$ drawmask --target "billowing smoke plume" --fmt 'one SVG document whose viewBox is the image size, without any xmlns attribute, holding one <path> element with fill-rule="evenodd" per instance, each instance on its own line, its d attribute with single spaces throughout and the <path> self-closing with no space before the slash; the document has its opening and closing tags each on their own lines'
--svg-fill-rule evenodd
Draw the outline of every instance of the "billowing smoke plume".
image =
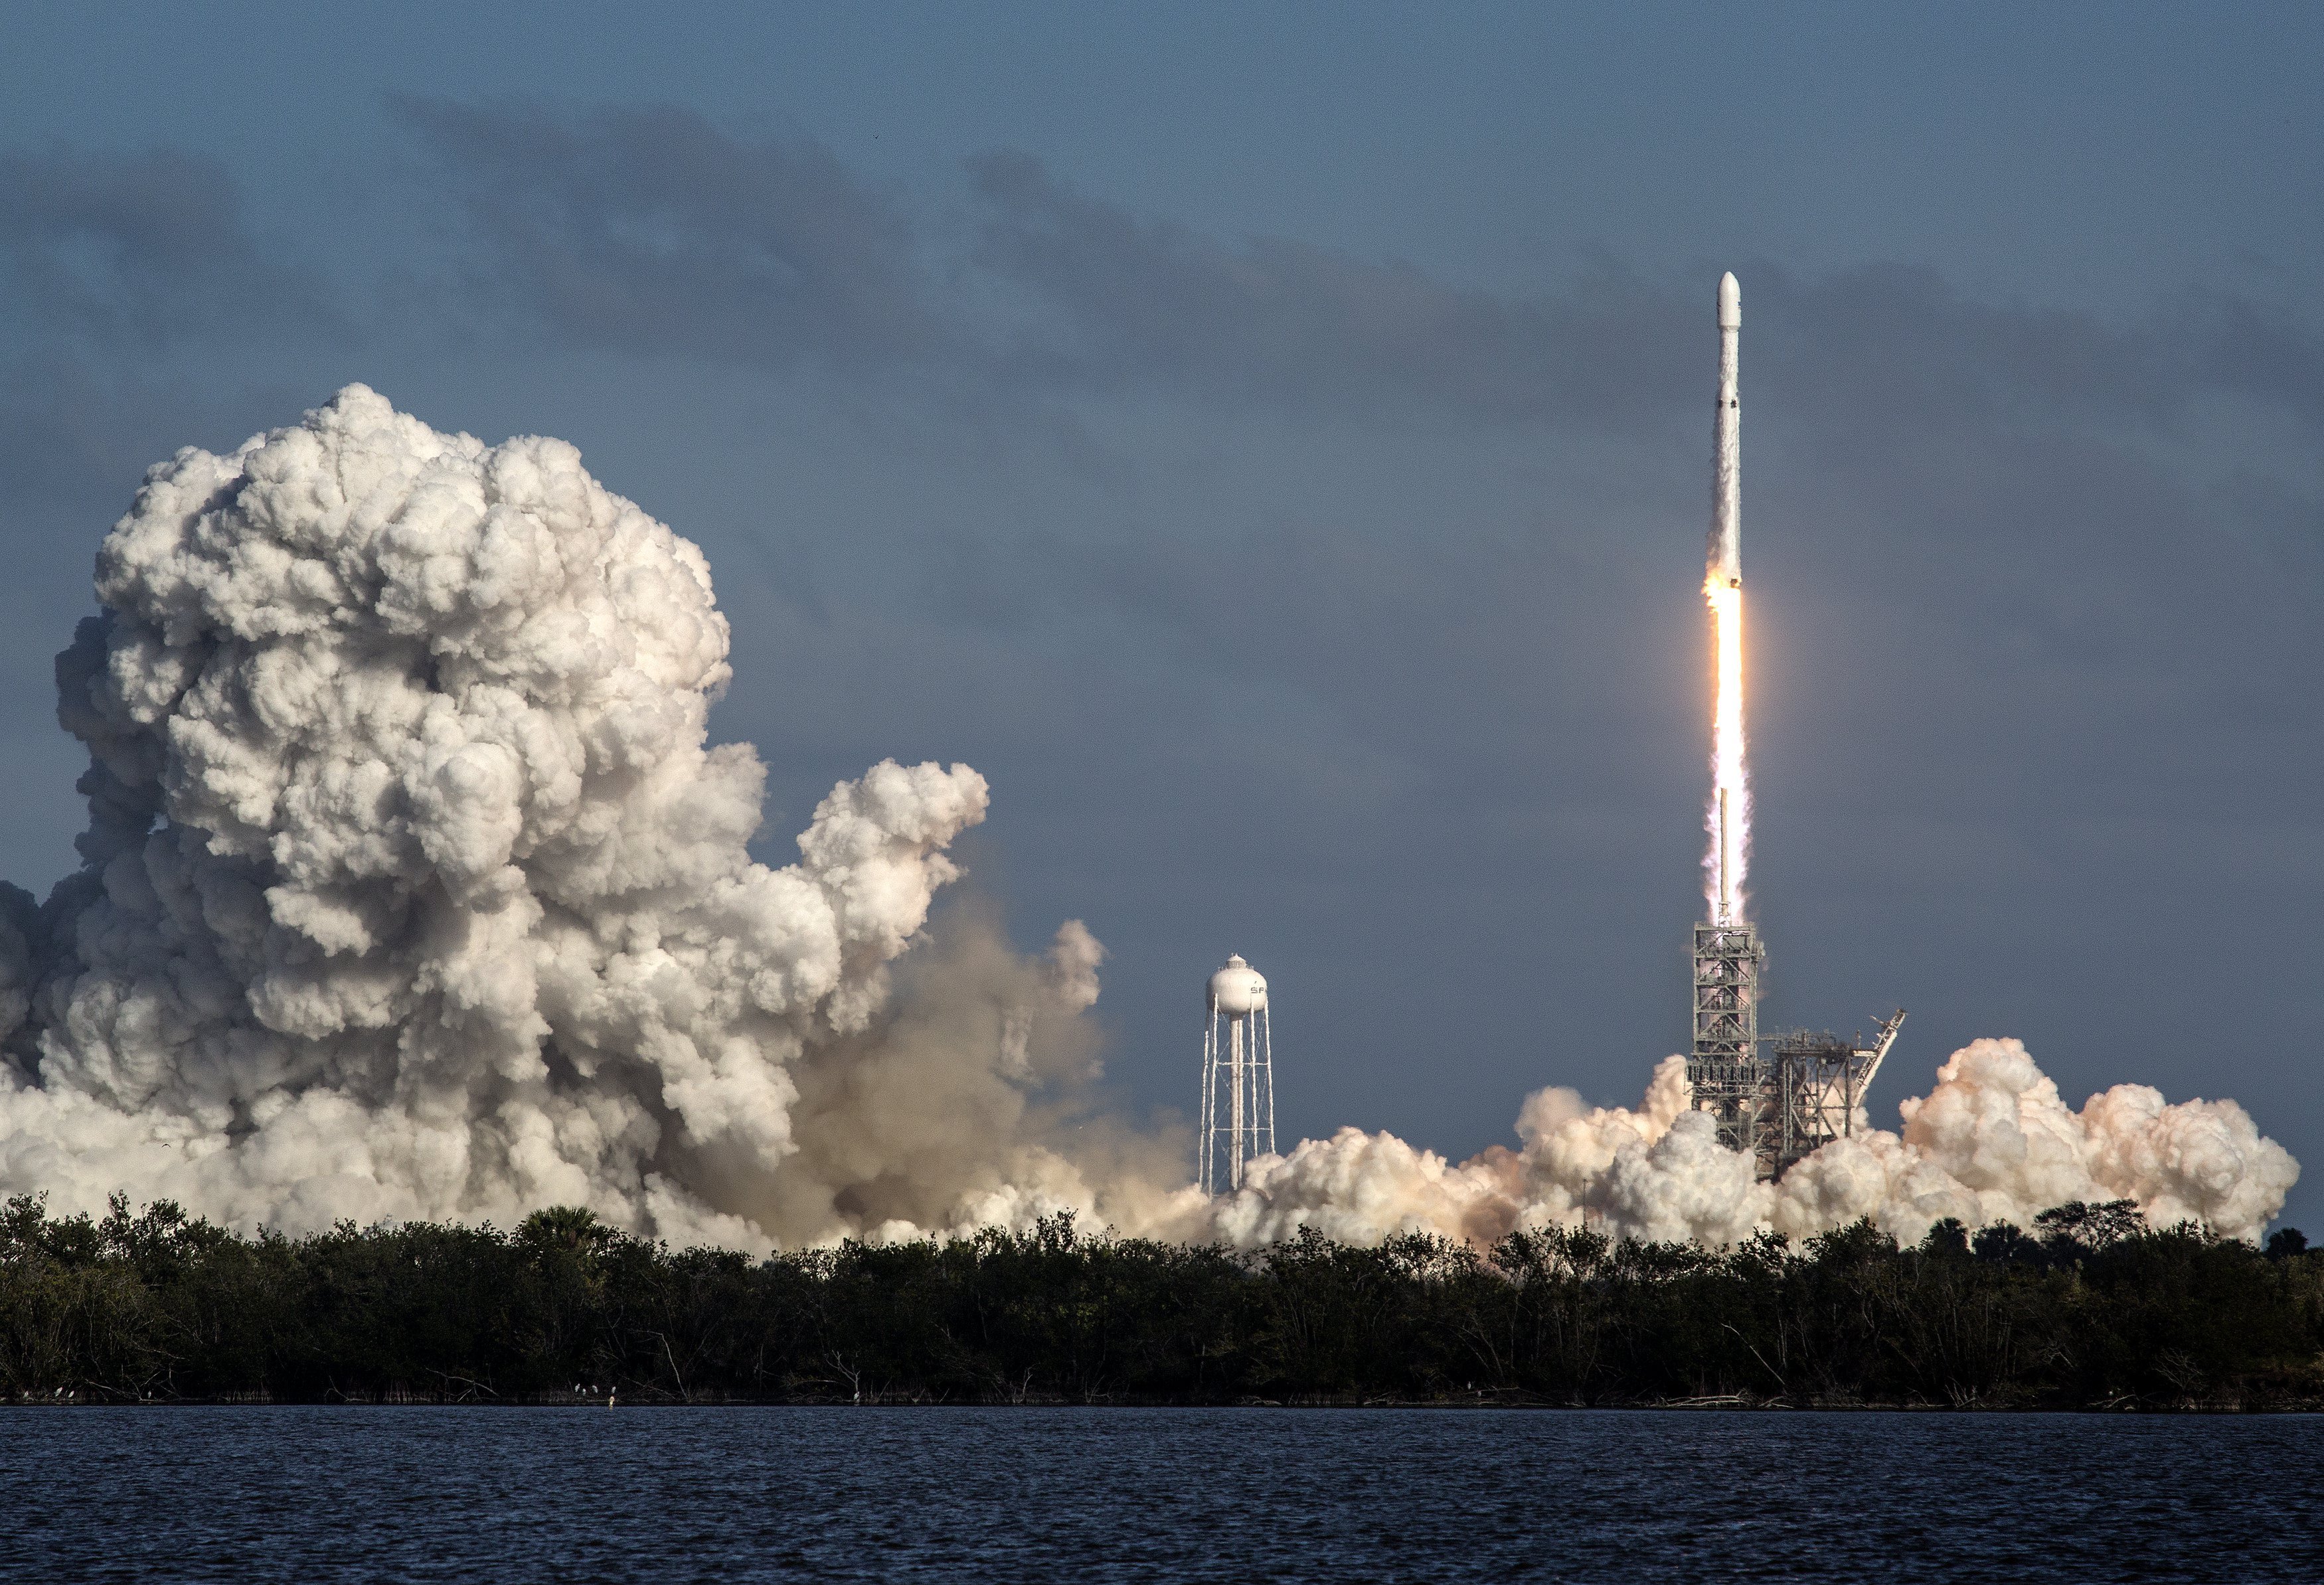
<svg viewBox="0 0 2324 1585">
<path fill-rule="evenodd" d="M 443 436 L 355 386 L 303 421 L 222 456 L 189 448 L 155 469 L 99 554 L 96 616 L 58 661 L 60 720 L 90 748 L 84 864 L 40 909 L 13 888 L 0 913 L 0 1014 L 14 1073 L 0 1104 L 0 1188 L 50 1191 L 63 1208 L 166 1194 L 232 1222 L 309 1227 L 344 1217 L 513 1219 L 544 1203 L 582 1203 L 641 1231 L 750 1245 L 932 1227 L 1069 1203 L 1114 1208 L 1034 1138 L 1031 1088 L 1070 1078 L 1100 948 L 1069 923 L 1047 964 L 1023 964 L 967 930 L 916 972 L 941 990 L 896 1015 L 890 974 L 954 870 L 942 850 L 986 810 L 986 784 L 967 767 L 881 765 L 825 798 L 787 869 L 752 862 L 764 772 L 748 746 L 705 747 L 707 709 L 728 679 L 727 635 L 700 551 L 594 481 L 565 442 Z"/>
<path fill-rule="evenodd" d="M 222 456 L 190 449 L 156 468 L 99 553 L 96 616 L 58 661 L 60 721 L 90 749 L 83 865 L 42 903 L 0 887 L 0 1193 L 47 1192 L 59 1210 L 97 1210 L 115 1189 L 246 1227 L 404 1217 L 510 1222 L 547 1203 L 578 1203 L 641 1233 L 747 1247 L 1020 1225 L 1059 1209 L 1132 1232 L 1257 1244 L 1308 1226 L 1356 1241 L 1411 1229 L 1486 1241 L 1517 1226 L 1589 1221 L 1617 1233 L 1729 1242 L 1765 1225 L 1802 1234 L 1868 1215 L 1909 1239 L 1940 1218 L 2020 1221 L 2066 1200 L 2134 1198 L 2159 1222 L 2191 1218 L 2249 1237 L 2279 1208 L 2298 1168 L 2231 1101 L 2167 1106 L 2153 1090 L 2122 1085 L 2071 1112 L 2015 1042 L 1980 1042 L 1955 1055 L 1899 1136 L 1862 1129 L 1764 1186 L 1687 1104 L 1682 1060 L 1662 1064 L 1638 1111 L 1588 1109 L 1563 1089 L 1531 1096 L 1517 1120 L 1521 1145 L 1461 1163 L 1351 1129 L 1255 1164 L 1244 1192 L 1213 1203 L 1187 1187 L 1184 1142 L 1110 1127 L 1087 1111 L 1101 946 L 1077 921 L 1029 962 L 968 909 L 929 929 L 949 840 L 984 815 L 986 784 L 966 767 L 881 765 L 832 789 L 784 869 L 752 862 L 763 769 L 748 746 L 706 747 L 707 709 L 728 678 L 726 632 L 700 551 L 594 481 L 562 441 L 443 436 L 355 386 L 303 420 Z"/>
<path fill-rule="evenodd" d="M 1247 1191 L 1219 1207 L 1216 1222 L 1227 1237 L 1251 1241 L 1283 1237 L 1305 1224 L 1345 1239 L 1371 1242 L 1396 1231 L 1429 1230 L 1484 1243 L 1518 1227 L 1587 1222 L 1617 1236 L 1731 1244 L 1764 1228 L 1803 1237 L 1866 1218 L 1908 1241 L 1947 1217 L 1972 1227 L 2006 1221 L 2027 1227 L 2042 1211 L 2073 1201 L 2134 1200 L 2155 1226 L 2200 1221 L 2227 1236 L 2255 1239 L 2281 1206 L 2300 1168 L 2233 1101 L 2170 1103 L 2147 1085 L 2118 1085 L 2070 1110 L 2018 1041 L 1985 1039 L 1953 1054 L 1930 1096 L 1903 1101 L 1903 1135 L 1873 1129 L 1860 1110 L 1855 1132 L 1795 1164 L 1778 1184 L 1756 1183 L 1749 1159 L 1718 1145 L 1711 1114 L 1689 1110 L 1683 1056 L 1661 1062 L 1639 1110 L 1585 1109 L 1572 1091 L 1545 1088 L 1527 1099 L 1517 1122 L 1521 1149 L 1493 1148 L 1457 1166 L 1389 1137 L 1349 1129 L 1257 1165 Z"/>
</svg>

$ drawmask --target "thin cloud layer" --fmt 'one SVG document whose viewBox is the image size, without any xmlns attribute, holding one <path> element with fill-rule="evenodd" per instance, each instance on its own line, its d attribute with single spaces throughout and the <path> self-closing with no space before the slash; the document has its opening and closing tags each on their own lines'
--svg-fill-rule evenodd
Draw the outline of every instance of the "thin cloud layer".
<svg viewBox="0 0 2324 1585">
<path fill-rule="evenodd" d="M 783 368 L 810 361 L 842 368 L 859 362 L 924 361 L 940 353 L 948 334 L 928 306 L 910 218 L 812 139 L 742 143 L 683 109 L 607 110 L 570 117 L 528 106 L 477 106 L 402 97 L 392 108 L 434 162 L 476 249 L 459 264 L 490 307 L 570 345 Z"/>
<path fill-rule="evenodd" d="M 319 276 L 285 262 L 252 232 L 237 181 L 216 161 L 164 147 L 134 153 L 54 148 L 40 153 L 0 152 L 0 268 L 21 298 L 25 327 L 36 333 L 77 333 L 107 343 L 158 344 L 205 334 L 245 332 L 273 326 L 311 328 L 327 326 L 336 317 Z"/>
<path fill-rule="evenodd" d="M 1334 412 L 1419 406 L 1462 417 L 1613 427 L 1644 417 L 1678 373 L 1669 294 L 1623 272 L 1601 270 L 1557 296 L 1523 302 L 1455 286 L 1405 262 L 1370 263 L 1288 239 L 1259 236 L 1230 243 L 1164 221 L 1146 219 L 1065 187 L 1034 157 L 1011 152 L 973 159 L 968 168 L 985 209 L 974 261 L 1037 297 L 1044 309 L 1016 348 L 1024 368 L 1098 386 L 1176 384 L 1300 410 Z"/>
<path fill-rule="evenodd" d="M 1283 236 L 1219 237 L 1073 189 L 1032 154 L 1003 150 L 968 160 L 968 241 L 856 173 L 815 139 L 747 141 L 680 108 L 586 112 L 405 98 L 394 103 L 467 231 L 456 272 L 487 307 L 572 344 L 786 369 L 812 358 L 829 370 L 916 364 L 1049 395 L 1174 390 L 1323 417 L 1397 410 L 1597 431 L 1658 424 L 1699 398 L 1701 293 L 1604 262 L 1548 291 L 1521 299 L 1460 284 L 1405 261 L 1365 260 Z M 1757 263 L 1748 270 L 1755 323 L 1768 315 L 1834 397 L 1868 417 L 1908 410 L 1921 421 L 1957 426 L 2063 409 L 2164 423 L 2223 393 L 2314 420 L 2324 410 L 2324 337 L 2282 310 L 2226 291 L 2190 292 L 2129 323 L 2084 309 L 1978 301 L 1923 267 L 1876 263 L 1805 280 Z"/>
</svg>

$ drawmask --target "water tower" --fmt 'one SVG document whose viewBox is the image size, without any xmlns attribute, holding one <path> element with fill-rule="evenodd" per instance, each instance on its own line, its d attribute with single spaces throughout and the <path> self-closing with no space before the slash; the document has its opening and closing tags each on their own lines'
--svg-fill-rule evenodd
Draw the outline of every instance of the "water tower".
<svg viewBox="0 0 2324 1585">
<path fill-rule="evenodd" d="M 1208 979 L 1204 1046 L 1198 1181 L 1204 1193 L 1213 1194 L 1241 1188 L 1247 1163 L 1256 1156 L 1275 1152 L 1274 1110 L 1266 980 L 1239 955 L 1233 955 Z"/>
</svg>

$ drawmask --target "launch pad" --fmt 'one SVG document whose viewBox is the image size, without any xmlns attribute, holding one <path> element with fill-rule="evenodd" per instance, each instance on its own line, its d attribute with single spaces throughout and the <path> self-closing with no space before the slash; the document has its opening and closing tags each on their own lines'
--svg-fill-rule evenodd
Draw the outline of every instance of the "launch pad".
<svg viewBox="0 0 2324 1585">
<path fill-rule="evenodd" d="M 1832 1140 L 1852 1135 L 1858 1109 L 1906 1017 L 1902 1009 L 1877 1024 L 1870 1039 L 1803 1029 L 1765 1038 L 1757 1033 L 1757 1012 L 1764 952 L 1753 926 L 1705 924 L 1694 926 L 1693 986 L 1694 1035 L 1686 1071 L 1694 1108 L 1712 1113 L 1720 1146 L 1752 1157 L 1760 1181 L 1777 1180 L 1792 1165 Z"/>
</svg>

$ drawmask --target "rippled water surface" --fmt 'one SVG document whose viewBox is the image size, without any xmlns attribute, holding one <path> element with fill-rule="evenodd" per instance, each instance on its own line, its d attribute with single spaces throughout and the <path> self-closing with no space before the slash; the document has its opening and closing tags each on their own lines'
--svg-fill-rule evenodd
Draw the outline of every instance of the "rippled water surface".
<svg viewBox="0 0 2324 1585">
<path fill-rule="evenodd" d="M 1598 1412 L 758 1408 L 608 1409 L 273 1408 L 0 1409 L 0 1575 L 39 1580 L 2324 1580 L 2324 1419 Z"/>
</svg>

